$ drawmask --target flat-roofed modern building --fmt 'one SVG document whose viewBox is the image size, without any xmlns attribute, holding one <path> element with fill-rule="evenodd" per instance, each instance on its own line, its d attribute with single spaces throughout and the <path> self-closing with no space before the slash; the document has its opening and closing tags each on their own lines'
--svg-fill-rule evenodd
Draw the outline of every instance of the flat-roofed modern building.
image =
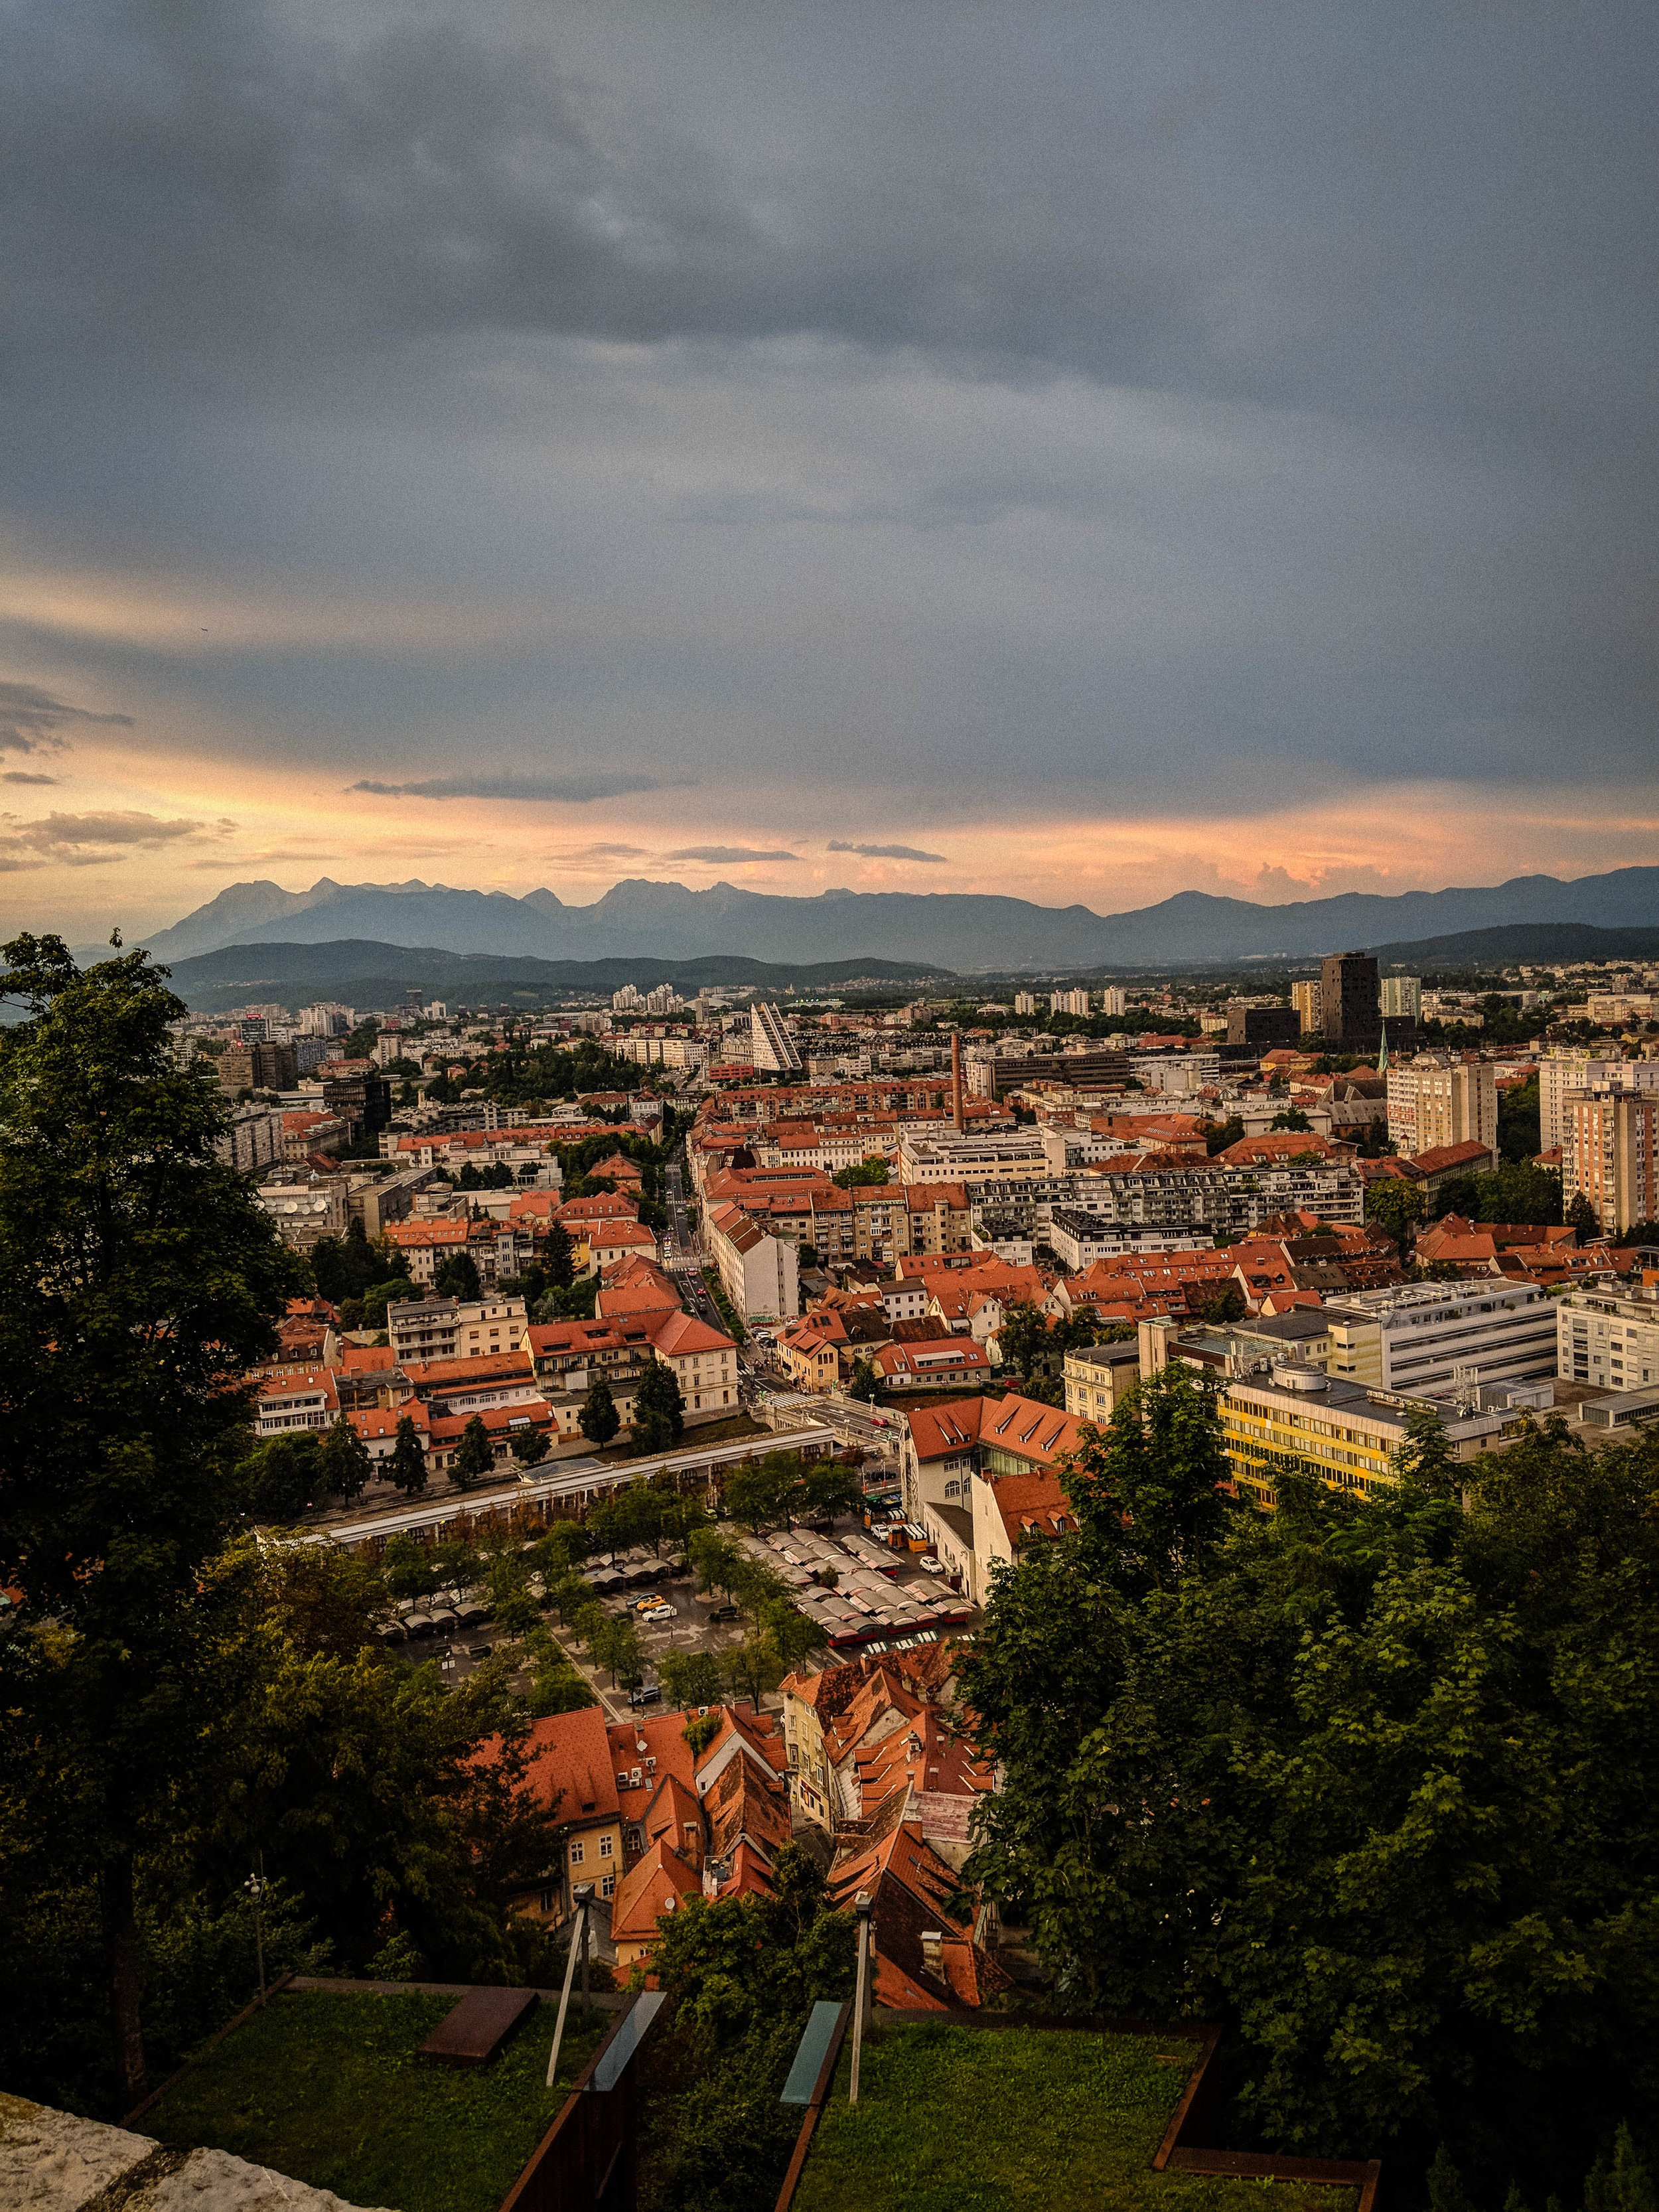
<svg viewBox="0 0 1659 2212">
<path fill-rule="evenodd" d="M 1327 1302 L 1331 1341 L 1328 1365 L 1334 1377 L 1395 1392 L 1436 1392 L 1463 1382 L 1492 1384 L 1544 1378 L 1556 1372 L 1557 1329 L 1554 1304 L 1538 1285 L 1480 1279 L 1455 1284 L 1414 1284 L 1346 1294 Z"/>
<path fill-rule="evenodd" d="M 1238 1492 L 1267 1510 L 1276 1507 L 1279 1481 L 1290 1471 L 1310 1474 L 1331 1488 L 1367 1494 L 1391 1487 L 1398 1480 L 1398 1458 L 1414 1407 L 1411 1401 L 1367 1389 L 1314 1367 L 1289 1363 L 1228 1381 L 1219 1406 L 1226 1451 Z M 1506 1422 L 1500 1413 L 1435 1406 L 1455 1460 L 1471 1460 L 1501 1439 Z"/>
</svg>

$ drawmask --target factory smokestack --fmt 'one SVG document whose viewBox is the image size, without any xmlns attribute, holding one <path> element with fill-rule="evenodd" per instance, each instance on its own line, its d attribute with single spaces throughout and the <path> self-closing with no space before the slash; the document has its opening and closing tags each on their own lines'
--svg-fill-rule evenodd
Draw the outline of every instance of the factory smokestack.
<svg viewBox="0 0 1659 2212">
<path fill-rule="evenodd" d="M 963 1095 L 960 1031 L 953 1030 L 951 1036 L 951 1063 L 953 1122 L 956 1132 L 961 1134 L 964 1129 Z"/>
</svg>

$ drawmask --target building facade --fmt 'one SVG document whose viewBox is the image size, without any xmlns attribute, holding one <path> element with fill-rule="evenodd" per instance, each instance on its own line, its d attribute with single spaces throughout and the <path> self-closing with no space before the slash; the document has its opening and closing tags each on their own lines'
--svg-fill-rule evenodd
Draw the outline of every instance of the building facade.
<svg viewBox="0 0 1659 2212">
<path fill-rule="evenodd" d="M 1616 1391 L 1638 1390 L 1659 1382 L 1659 1286 L 1644 1285 L 1639 1291 L 1624 1293 L 1612 1290 L 1584 1289 L 1571 1291 L 1557 1303 L 1558 1374 L 1561 1378 Z"/>
<path fill-rule="evenodd" d="M 1659 1219 L 1659 1091 L 1568 1091 L 1564 1100 L 1560 1144 L 1563 1199 L 1568 1207 L 1581 1195 L 1589 1202 L 1603 1234 L 1620 1237 L 1638 1224 Z"/>
<path fill-rule="evenodd" d="M 1539 1379 L 1556 1372 L 1557 1333 L 1554 1306 L 1545 1291 L 1534 1284 L 1510 1284 L 1492 1279 L 1455 1284 L 1413 1284 L 1347 1294 L 1327 1301 L 1332 1347 L 1328 1364 L 1333 1377 L 1395 1393 L 1439 1391 L 1463 1382 L 1497 1384 Z"/>
<path fill-rule="evenodd" d="M 1388 1123 L 1389 1136 L 1398 1152 L 1407 1158 L 1437 1148 L 1474 1142 L 1496 1152 L 1498 1138 L 1498 1102 L 1494 1069 L 1490 1063 L 1442 1053 L 1428 1053 L 1391 1064 L 1388 1071 Z"/>
</svg>

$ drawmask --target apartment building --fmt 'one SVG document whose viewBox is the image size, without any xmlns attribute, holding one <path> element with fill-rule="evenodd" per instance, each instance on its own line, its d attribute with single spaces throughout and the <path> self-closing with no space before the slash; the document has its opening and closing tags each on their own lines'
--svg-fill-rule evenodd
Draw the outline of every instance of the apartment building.
<svg viewBox="0 0 1659 2212">
<path fill-rule="evenodd" d="M 1291 1004 L 1297 1018 L 1301 1036 L 1316 1035 L 1321 1032 L 1322 1010 L 1320 981 L 1316 978 L 1293 982 L 1291 988 Z"/>
<path fill-rule="evenodd" d="M 1589 1200 L 1603 1235 L 1621 1236 L 1635 1224 L 1659 1219 L 1659 1091 L 1568 1091 L 1564 1098 L 1560 1142 L 1564 1202 L 1569 1206 L 1580 1196 Z"/>
<path fill-rule="evenodd" d="M 1380 1012 L 1384 1021 L 1407 1019 L 1414 1023 L 1421 1018 L 1421 978 L 1404 976 L 1385 976 L 1380 980 Z"/>
<path fill-rule="evenodd" d="M 735 1204 L 711 1206 L 705 1216 L 704 1225 L 708 1250 L 735 1312 L 744 1321 L 793 1318 L 799 1311 L 797 1243 L 791 1238 L 771 1234 Z"/>
<path fill-rule="evenodd" d="M 1073 1274 L 1100 1261 L 1132 1257 L 1149 1252 L 1213 1252 L 1213 1239 L 1186 1229 L 1136 1229 L 1104 1222 L 1098 1216 L 1078 1208 L 1054 1207 L 1048 1227 L 1048 1242 L 1055 1257 L 1068 1272 Z"/>
<path fill-rule="evenodd" d="M 1086 989 L 1079 988 L 1051 994 L 1050 1011 L 1055 1013 L 1062 1013 L 1085 1020 L 1090 1013 L 1090 995 Z"/>
<path fill-rule="evenodd" d="M 750 1028 L 752 1066 L 758 1073 L 788 1073 L 802 1072 L 802 1059 L 778 1006 L 757 1000 L 750 1009 Z"/>
<path fill-rule="evenodd" d="M 1303 1026 L 1296 1006 L 1261 1006 L 1236 1001 L 1228 1006 L 1225 1031 L 1228 1044 L 1266 1049 L 1294 1046 L 1298 1042 Z"/>
<path fill-rule="evenodd" d="M 388 1304 L 386 1325 L 391 1350 L 396 1363 L 470 1358 L 513 1348 L 521 1341 L 527 1316 L 523 1297 L 473 1301 L 447 1299 Z"/>
<path fill-rule="evenodd" d="M 1390 1139 L 1401 1156 L 1412 1158 L 1437 1148 L 1473 1142 L 1486 1146 L 1496 1160 L 1498 1136 L 1498 1103 L 1494 1067 L 1488 1062 L 1443 1053 L 1423 1053 L 1407 1061 L 1395 1061 L 1388 1070 L 1388 1127 Z"/>
<path fill-rule="evenodd" d="M 1101 1012 L 1107 1016 L 1120 1018 L 1127 1014 L 1127 991 L 1123 987 L 1110 987 L 1103 991 L 1101 997 Z"/>
<path fill-rule="evenodd" d="M 316 1176 L 292 1170 L 279 1170 L 261 1183 L 254 1194 L 274 1222 L 284 1243 L 307 1253 L 323 1238 L 343 1236 L 349 1220 L 348 1187 L 344 1176 Z"/>
<path fill-rule="evenodd" d="M 1647 1285 L 1630 1291 L 1585 1288 L 1569 1292 L 1556 1304 L 1557 1373 L 1562 1378 L 1617 1391 L 1636 1390 L 1659 1382 L 1659 1286 Z"/>
<path fill-rule="evenodd" d="M 1137 1342 L 1120 1342 L 1088 1346 L 1066 1353 L 1064 1363 L 1066 1413 L 1079 1422 L 1086 1421 L 1096 1426 L 1104 1426 L 1131 1388 L 1141 1380 L 1140 1350 Z"/>
<path fill-rule="evenodd" d="M 242 1174 L 252 1172 L 284 1160 L 284 1118 L 281 1109 L 250 1105 L 233 1112 L 224 1134 L 216 1141 L 215 1151 L 220 1160 Z"/>
<path fill-rule="evenodd" d="M 1334 1378 L 1394 1392 L 1436 1392 L 1468 1381 L 1492 1385 L 1542 1378 L 1556 1372 L 1557 1333 L 1554 1308 L 1547 1292 L 1537 1285 L 1483 1279 L 1456 1284 L 1415 1284 L 1350 1293 L 1326 1302 L 1331 1342 L 1328 1365 Z"/>
<path fill-rule="evenodd" d="M 907 1186 L 935 1183 L 962 1183 L 1024 1168 L 1040 1173 L 1048 1165 L 1043 1133 L 1032 1127 L 971 1134 L 903 1134 L 899 1140 L 900 1172 Z"/>
</svg>

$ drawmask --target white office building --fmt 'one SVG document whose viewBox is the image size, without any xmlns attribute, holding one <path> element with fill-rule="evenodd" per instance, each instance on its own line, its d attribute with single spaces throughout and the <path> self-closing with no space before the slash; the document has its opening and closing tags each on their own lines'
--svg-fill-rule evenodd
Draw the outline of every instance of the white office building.
<svg viewBox="0 0 1659 2212">
<path fill-rule="evenodd" d="M 1351 1294 L 1327 1300 L 1331 1340 L 1330 1371 L 1356 1382 L 1404 1394 L 1443 1391 L 1456 1384 L 1519 1382 L 1554 1375 L 1558 1361 L 1557 1322 L 1553 1301 L 1538 1286 L 1480 1279 L 1456 1284 L 1417 1284 Z"/>
</svg>

